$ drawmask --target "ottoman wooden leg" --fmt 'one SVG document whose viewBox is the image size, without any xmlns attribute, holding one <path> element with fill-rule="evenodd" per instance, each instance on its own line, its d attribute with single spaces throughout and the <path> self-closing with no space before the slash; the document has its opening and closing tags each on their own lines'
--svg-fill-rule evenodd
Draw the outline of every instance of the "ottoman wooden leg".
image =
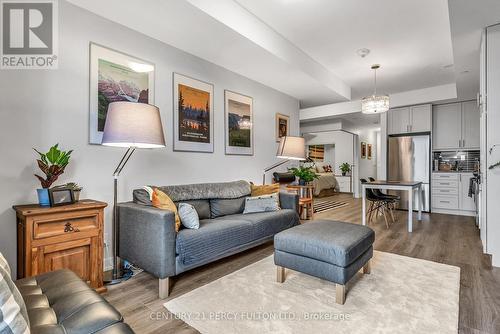
<svg viewBox="0 0 500 334">
<path fill-rule="evenodd" d="M 363 267 L 363 274 L 370 274 L 371 270 L 371 260 L 369 260 Z"/>
<path fill-rule="evenodd" d="M 279 283 L 283 283 L 285 280 L 285 268 L 280 266 L 277 266 L 277 282 Z"/>
<path fill-rule="evenodd" d="M 336 303 L 338 304 L 342 304 L 342 306 L 345 302 L 346 285 L 337 284 L 336 285 Z"/>
</svg>

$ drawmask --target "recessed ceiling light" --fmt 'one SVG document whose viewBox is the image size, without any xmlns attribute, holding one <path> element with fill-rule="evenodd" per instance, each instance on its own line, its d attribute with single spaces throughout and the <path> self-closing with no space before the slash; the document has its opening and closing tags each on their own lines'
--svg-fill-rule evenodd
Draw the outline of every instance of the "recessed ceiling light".
<svg viewBox="0 0 500 334">
<path fill-rule="evenodd" d="M 470 72 L 469 70 L 463 70 L 465 71 L 461 71 L 460 74 L 466 74 Z"/>
<path fill-rule="evenodd" d="M 454 66 L 454 64 L 446 64 L 448 65 L 443 65 L 442 68 L 447 69 L 455 67 Z"/>
<path fill-rule="evenodd" d="M 360 48 L 362 49 L 358 49 L 356 52 L 358 55 L 359 56 L 362 58 L 366 57 L 371 51 L 370 49 L 366 48 Z"/>
</svg>

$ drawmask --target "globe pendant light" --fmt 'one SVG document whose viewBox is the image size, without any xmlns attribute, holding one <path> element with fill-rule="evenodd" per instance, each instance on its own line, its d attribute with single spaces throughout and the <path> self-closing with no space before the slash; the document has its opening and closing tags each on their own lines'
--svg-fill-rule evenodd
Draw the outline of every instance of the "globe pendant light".
<svg viewBox="0 0 500 334">
<path fill-rule="evenodd" d="M 376 64 L 371 67 L 374 71 L 374 94 L 370 96 L 362 98 L 361 102 L 362 108 L 362 113 L 369 114 L 381 113 L 385 112 L 390 109 L 389 102 L 389 95 L 377 95 L 376 87 L 377 83 L 376 71 L 380 68 L 380 65 Z"/>
</svg>

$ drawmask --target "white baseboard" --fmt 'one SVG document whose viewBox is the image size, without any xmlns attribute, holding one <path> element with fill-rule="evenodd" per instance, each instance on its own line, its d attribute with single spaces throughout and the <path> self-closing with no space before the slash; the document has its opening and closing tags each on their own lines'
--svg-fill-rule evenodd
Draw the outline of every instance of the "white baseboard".
<svg viewBox="0 0 500 334">
<path fill-rule="evenodd" d="M 473 211 L 455 210 L 437 209 L 433 208 L 431 210 L 432 213 L 447 214 L 452 215 L 471 216 L 475 216 L 475 212 Z"/>
</svg>

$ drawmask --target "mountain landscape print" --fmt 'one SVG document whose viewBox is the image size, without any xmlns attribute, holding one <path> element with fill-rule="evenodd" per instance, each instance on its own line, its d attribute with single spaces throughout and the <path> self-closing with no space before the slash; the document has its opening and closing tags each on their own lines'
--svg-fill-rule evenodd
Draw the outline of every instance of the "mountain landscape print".
<svg viewBox="0 0 500 334">
<path fill-rule="evenodd" d="M 252 126 L 251 113 L 251 109 L 249 104 L 244 103 L 230 99 L 228 101 L 228 129 L 229 133 L 228 144 L 229 146 L 240 147 L 244 147 L 251 148 L 251 130 Z"/>
<path fill-rule="evenodd" d="M 119 65 L 99 58 L 98 65 L 98 131 L 103 131 L 106 119 L 107 109 L 110 102 L 123 101 L 145 103 L 149 103 L 149 77 L 147 72 L 137 72 L 125 66 Z"/>
</svg>

